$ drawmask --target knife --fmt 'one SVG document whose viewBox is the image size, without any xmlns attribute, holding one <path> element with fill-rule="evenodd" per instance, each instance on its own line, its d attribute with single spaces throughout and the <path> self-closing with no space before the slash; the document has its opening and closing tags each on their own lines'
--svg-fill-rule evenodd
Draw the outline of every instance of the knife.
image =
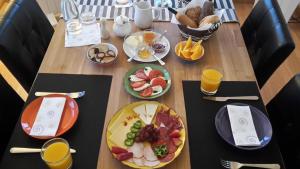
<svg viewBox="0 0 300 169">
<path fill-rule="evenodd" d="M 206 96 L 202 98 L 204 99 L 214 101 L 220 101 L 235 100 L 257 100 L 260 98 L 257 96 L 240 96 L 224 97 L 216 97 L 210 96 Z"/>
<path fill-rule="evenodd" d="M 10 149 L 10 153 L 15 153 L 13 154 L 18 153 L 37 153 L 41 152 L 41 149 L 37 148 L 31 148 L 17 147 L 13 147 Z M 72 153 L 76 153 L 76 150 L 71 148 L 70 151 Z"/>
<path fill-rule="evenodd" d="M 84 96 L 85 95 L 85 91 L 82 91 L 78 92 L 65 93 L 51 92 L 35 92 L 35 96 L 45 96 L 51 94 L 59 94 L 66 95 L 72 98 L 79 98 Z"/>
</svg>

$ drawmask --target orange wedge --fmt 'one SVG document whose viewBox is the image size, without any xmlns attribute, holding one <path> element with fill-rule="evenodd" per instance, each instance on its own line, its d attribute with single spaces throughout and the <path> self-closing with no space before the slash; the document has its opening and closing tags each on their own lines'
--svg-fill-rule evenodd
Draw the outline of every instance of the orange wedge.
<svg viewBox="0 0 300 169">
<path fill-rule="evenodd" d="M 188 39 L 184 48 L 184 50 L 187 50 L 192 47 L 192 40 L 191 35 Z"/>
<path fill-rule="evenodd" d="M 185 50 L 185 49 L 181 51 L 182 56 L 186 59 L 191 59 L 192 52 L 189 51 L 191 50 Z"/>
<path fill-rule="evenodd" d="M 201 48 L 197 49 L 198 50 L 193 51 L 192 55 L 190 56 L 191 60 L 197 60 L 201 58 L 203 56 L 204 52 L 202 45 Z"/>
<path fill-rule="evenodd" d="M 184 43 L 180 42 L 179 43 L 176 49 L 175 48 L 175 52 L 179 57 L 183 48 L 183 44 Z"/>
</svg>

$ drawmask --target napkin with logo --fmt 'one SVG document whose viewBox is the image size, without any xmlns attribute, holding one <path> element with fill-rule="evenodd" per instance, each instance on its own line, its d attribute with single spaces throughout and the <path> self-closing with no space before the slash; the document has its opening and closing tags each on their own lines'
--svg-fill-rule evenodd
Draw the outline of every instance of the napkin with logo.
<svg viewBox="0 0 300 169">
<path fill-rule="evenodd" d="M 253 121 L 251 111 L 249 106 L 243 106 L 227 105 L 227 108 L 231 126 L 232 131 L 234 140 L 236 145 L 239 146 L 256 146 L 260 145 L 260 144 L 256 131 Z"/>
<path fill-rule="evenodd" d="M 95 23 L 95 24 L 86 25 L 82 25 L 82 27 L 80 33 L 76 34 L 69 34 L 66 29 L 65 33 L 65 47 L 76 47 L 89 45 L 94 44 L 100 44 L 101 42 L 100 26 L 99 23 Z"/>
<path fill-rule="evenodd" d="M 30 133 L 30 135 L 35 136 L 55 136 L 58 128 L 66 100 L 66 98 L 64 97 L 44 97 L 39 109 Z"/>
</svg>

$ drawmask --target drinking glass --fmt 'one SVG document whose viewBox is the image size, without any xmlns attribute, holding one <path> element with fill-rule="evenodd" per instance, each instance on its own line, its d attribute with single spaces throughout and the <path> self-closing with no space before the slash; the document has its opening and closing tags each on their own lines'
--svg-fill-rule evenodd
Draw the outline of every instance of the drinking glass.
<svg viewBox="0 0 300 169">
<path fill-rule="evenodd" d="M 41 157 L 46 164 L 47 164 L 50 169 L 70 169 L 72 166 L 72 161 L 73 163 L 72 157 L 70 152 L 70 148 L 68 143 L 65 139 L 59 138 L 55 138 L 48 141 L 42 146 Z"/>
<path fill-rule="evenodd" d="M 200 87 L 202 92 L 207 95 L 212 95 L 216 94 L 221 83 L 222 77 L 223 79 L 223 74 L 219 71 L 215 69 L 211 68 L 207 68 L 202 71 L 201 78 L 201 83 Z"/>
<path fill-rule="evenodd" d="M 80 14 L 80 20 L 82 24 L 86 24 L 86 25 L 95 23 L 96 22 L 96 18 L 94 13 L 92 12 L 84 12 Z"/>
</svg>

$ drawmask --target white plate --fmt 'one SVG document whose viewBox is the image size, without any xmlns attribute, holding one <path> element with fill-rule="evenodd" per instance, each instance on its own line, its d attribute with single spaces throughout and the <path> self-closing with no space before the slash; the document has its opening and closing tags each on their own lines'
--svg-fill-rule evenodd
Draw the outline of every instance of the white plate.
<svg viewBox="0 0 300 169">
<path fill-rule="evenodd" d="M 163 58 L 169 53 L 170 49 L 170 43 L 168 39 L 164 36 L 163 37 L 161 40 L 162 43 L 166 44 L 166 46 L 165 51 L 161 53 L 157 53 L 155 54 L 158 58 L 162 59 Z M 126 38 L 123 44 L 123 49 L 126 55 L 130 58 L 134 53 L 134 49 L 126 44 Z M 153 62 L 158 61 L 152 56 L 148 57 L 150 58 L 145 59 L 138 57 L 140 56 L 135 56 L 133 59 L 133 60 L 141 62 Z M 131 36 L 135 36 L 144 34 L 143 33 L 143 31 L 139 32 L 136 32 L 130 35 Z M 153 33 L 156 33 L 156 36 L 160 36 L 162 34 L 155 32 Z"/>
</svg>

